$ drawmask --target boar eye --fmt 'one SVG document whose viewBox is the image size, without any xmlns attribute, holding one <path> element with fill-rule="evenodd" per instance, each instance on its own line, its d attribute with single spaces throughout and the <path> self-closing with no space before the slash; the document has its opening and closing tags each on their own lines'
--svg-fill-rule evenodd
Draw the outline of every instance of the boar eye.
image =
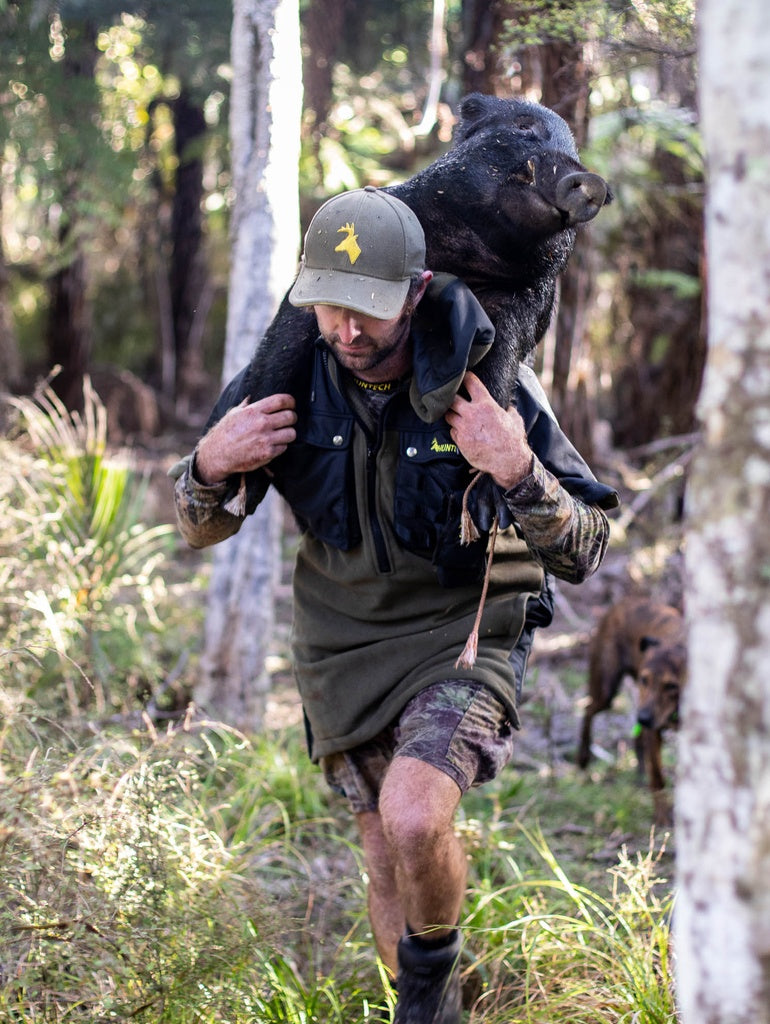
<svg viewBox="0 0 770 1024">
<path fill-rule="evenodd" d="M 550 132 L 546 124 L 541 120 L 531 115 L 523 114 L 516 118 L 513 125 L 514 131 L 516 135 L 538 140 L 545 141 L 550 140 Z"/>
</svg>

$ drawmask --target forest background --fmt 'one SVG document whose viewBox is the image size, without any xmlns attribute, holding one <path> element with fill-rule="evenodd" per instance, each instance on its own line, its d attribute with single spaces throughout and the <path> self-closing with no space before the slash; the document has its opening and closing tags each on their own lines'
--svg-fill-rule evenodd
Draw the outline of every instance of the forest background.
<svg viewBox="0 0 770 1024">
<path fill-rule="evenodd" d="M 233 185 L 228 140 L 232 4 L 1 1 L 2 163 L 0 282 L 0 376 L 8 435 L 1 529 L 2 778 L 5 788 L 0 859 L 11 895 L 0 908 L 0 1005 L 12 1020 L 366 1020 L 389 1001 L 367 948 L 360 869 L 354 839 L 330 818 L 336 806 L 304 764 L 296 698 L 286 696 L 286 577 L 272 581 L 279 614 L 270 650 L 262 732 L 224 714 L 208 719 L 195 703 L 209 562 L 182 549 L 174 537 L 166 469 L 191 447 L 220 388 L 225 339 Z M 572 125 L 584 164 L 610 181 L 616 200 L 584 231 L 561 287 L 559 311 L 535 364 L 564 426 L 599 474 L 617 485 L 625 498 L 606 575 L 575 610 L 571 594 L 561 596 L 554 640 L 541 648 L 529 714 L 534 727 L 513 775 L 460 822 L 473 851 L 474 900 L 465 925 L 476 959 L 466 970 L 470 1020 L 675 1020 L 668 932 L 672 839 L 650 836 L 650 809 L 630 754 L 628 703 L 607 728 L 607 763 L 587 787 L 570 764 L 584 677 L 585 643 L 596 616 L 612 598 L 636 588 L 681 601 L 681 512 L 687 468 L 697 436 L 695 410 L 706 356 L 703 255 L 704 164 L 698 121 L 693 7 L 690 3 L 397 2 L 310 0 L 301 6 L 303 102 L 299 196 L 302 227 L 325 197 L 341 189 L 402 180 L 448 147 L 458 99 L 469 91 L 526 96 L 555 108 Z"/>
</svg>

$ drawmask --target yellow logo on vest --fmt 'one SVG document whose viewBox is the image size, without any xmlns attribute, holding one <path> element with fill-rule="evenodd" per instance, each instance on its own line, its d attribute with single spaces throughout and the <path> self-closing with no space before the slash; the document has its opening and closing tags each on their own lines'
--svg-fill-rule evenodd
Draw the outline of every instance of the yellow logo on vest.
<svg viewBox="0 0 770 1024">
<path fill-rule="evenodd" d="M 357 237 L 353 223 L 346 223 L 344 226 L 339 228 L 337 233 L 347 232 L 345 239 L 335 248 L 334 252 L 345 252 L 350 260 L 351 265 L 354 265 L 362 251 L 357 242 Z"/>
<path fill-rule="evenodd" d="M 434 436 L 430 447 L 432 451 L 442 453 L 458 453 L 458 448 L 453 442 L 445 443 L 439 442 L 437 438 Z"/>
</svg>

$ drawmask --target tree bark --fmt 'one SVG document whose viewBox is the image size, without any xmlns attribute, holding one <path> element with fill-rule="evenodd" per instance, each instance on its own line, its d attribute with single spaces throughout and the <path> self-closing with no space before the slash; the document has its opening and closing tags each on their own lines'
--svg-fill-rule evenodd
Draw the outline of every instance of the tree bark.
<svg viewBox="0 0 770 1024">
<path fill-rule="evenodd" d="M 90 310 L 88 305 L 85 258 L 76 242 L 75 252 L 48 280 L 49 305 L 48 312 L 47 341 L 48 359 L 51 367 L 60 366 L 60 371 L 51 384 L 56 393 L 69 408 L 80 408 L 82 404 L 82 383 L 89 366 L 92 339 Z M 62 236 L 62 246 L 66 248 L 68 232 Z"/>
<path fill-rule="evenodd" d="M 770 239 L 766 227 L 770 214 L 770 174 L 768 170 L 770 13 L 764 0 L 703 0 L 701 5 L 700 72 L 702 126 L 710 173 L 706 209 L 706 230 L 709 259 L 708 357 L 698 409 L 705 443 L 694 462 L 689 485 L 686 553 L 690 667 L 679 747 L 679 777 L 676 796 L 678 902 L 674 918 L 679 996 L 684 1024 L 768 1024 L 770 1020 L 770 687 L 766 684 L 770 652 L 770 439 L 768 413 L 770 398 Z"/>
<path fill-rule="evenodd" d="M 9 391 L 20 385 L 21 366 L 18 343 L 9 302 L 9 276 L 1 237 L 0 240 L 0 390 Z M 0 195 L 0 225 L 2 222 L 2 195 Z"/>
<path fill-rule="evenodd" d="M 652 158 L 650 183 L 643 209 L 625 219 L 626 257 L 617 269 L 626 281 L 624 304 L 627 308 L 618 307 L 616 316 L 632 328 L 624 359 L 614 376 L 612 422 L 615 443 L 620 447 L 637 447 L 662 436 L 692 432 L 706 353 L 704 297 L 680 294 L 673 287 L 651 287 L 645 280 L 645 272 L 672 272 L 693 280 L 703 279 L 703 214 L 700 187 L 683 157 L 660 146 Z M 655 185 L 655 181 L 665 182 L 665 189 Z"/>
<path fill-rule="evenodd" d="M 593 382 L 585 371 L 588 360 L 583 352 L 586 314 L 592 288 L 590 225 L 586 225 L 577 234 L 574 251 L 559 283 L 559 301 L 550 341 L 553 345 L 552 376 L 549 393 L 554 409 L 562 427 L 584 457 L 590 462 L 593 456 L 593 425 L 595 404 L 589 392 Z M 582 43 L 551 43 L 537 46 L 542 77 L 541 102 L 561 115 L 572 130 L 578 150 L 586 143 L 588 137 L 590 77 Z"/>
<path fill-rule="evenodd" d="M 504 20 L 512 14 L 512 5 L 502 0 L 462 0 L 463 38 L 463 92 L 468 93 L 476 91 L 494 95 L 509 95 L 511 85 L 505 82 L 499 66 L 499 55 L 495 44 Z"/>
<path fill-rule="evenodd" d="M 430 58 L 430 71 L 428 91 L 424 105 L 423 114 L 420 124 L 415 127 L 414 134 L 419 137 L 429 135 L 436 125 L 438 118 L 438 109 L 442 86 L 445 79 L 445 67 L 447 49 L 446 30 L 446 0 L 433 0 L 433 12 L 428 47 Z"/>
<path fill-rule="evenodd" d="M 231 263 L 224 375 L 225 383 L 249 361 L 295 273 L 300 242 L 298 192 L 299 139 L 302 104 L 298 0 L 235 0 L 232 36 L 233 75 L 230 130 L 233 180 L 236 196 L 231 225 Z M 209 595 L 201 685 L 196 699 L 228 722 L 248 731 L 260 728 L 270 683 L 264 666 L 274 620 L 274 585 L 279 571 L 280 505 L 275 493 L 271 492 L 238 534 L 216 549 Z"/>
<path fill-rule="evenodd" d="M 352 0 L 310 0 L 303 17 L 303 23 L 307 42 L 305 58 L 303 62 L 303 77 L 305 93 L 305 115 L 309 122 L 309 131 L 316 155 L 320 139 L 327 130 L 327 119 L 332 100 L 334 63 L 343 40 L 343 30 Z"/>
<path fill-rule="evenodd" d="M 203 256 L 203 172 L 202 143 L 206 133 L 206 122 L 201 106 L 193 102 L 185 90 L 170 104 L 174 123 L 175 150 L 178 161 L 171 219 L 170 291 L 171 295 L 175 361 L 175 400 L 178 413 L 186 418 L 191 407 L 195 388 L 202 374 L 201 333 L 196 327 L 200 315 L 205 315 L 206 310 L 201 308 L 206 292 L 207 270 Z"/>
<path fill-rule="evenodd" d="M 77 211 L 81 173 L 91 153 L 77 145 L 68 157 L 66 147 L 60 171 L 61 207 L 59 237 L 61 264 L 48 280 L 49 306 L 46 336 L 48 360 L 51 366 L 58 365 L 62 368 L 52 386 L 61 399 L 71 408 L 82 406 L 82 382 L 89 365 L 92 340 L 90 307 L 87 294 L 86 252 L 77 230 Z M 61 93 L 55 97 L 56 115 L 62 124 L 73 124 L 76 120 L 94 118 L 98 102 L 94 77 L 98 52 L 96 46 L 97 29 L 93 22 L 86 20 L 81 23 L 68 24 L 67 43 L 63 60 L 63 80 Z"/>
</svg>

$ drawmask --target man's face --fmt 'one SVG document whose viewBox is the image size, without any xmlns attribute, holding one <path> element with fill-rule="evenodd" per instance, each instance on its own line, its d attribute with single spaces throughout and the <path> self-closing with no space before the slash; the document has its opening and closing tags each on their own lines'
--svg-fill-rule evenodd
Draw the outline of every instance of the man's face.
<svg viewBox="0 0 770 1024">
<path fill-rule="evenodd" d="M 320 331 L 326 343 L 339 363 L 356 375 L 373 382 L 391 380 L 403 374 L 409 369 L 411 357 L 408 345 L 410 314 L 404 311 L 396 318 L 383 320 L 355 312 L 340 306 L 316 305 L 314 308 Z"/>
</svg>

